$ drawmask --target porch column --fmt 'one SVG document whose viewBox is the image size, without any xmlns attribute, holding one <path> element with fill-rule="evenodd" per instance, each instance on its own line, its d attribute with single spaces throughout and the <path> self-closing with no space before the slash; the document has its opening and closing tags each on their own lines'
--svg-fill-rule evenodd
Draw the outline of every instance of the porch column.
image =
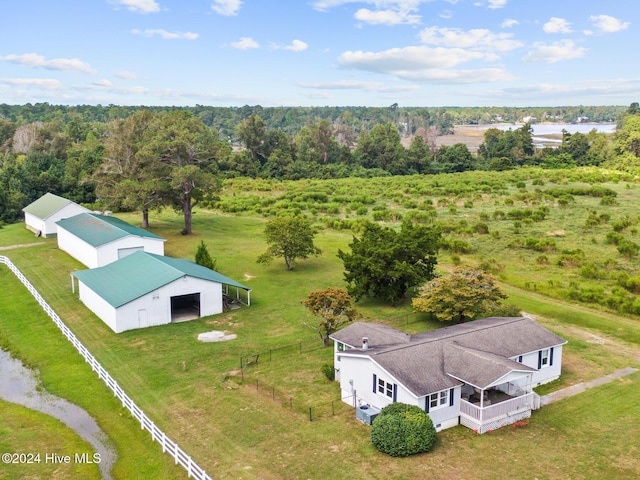
<svg viewBox="0 0 640 480">
<path fill-rule="evenodd" d="M 480 404 L 479 421 L 480 425 L 479 432 L 483 433 L 482 429 L 483 425 L 483 410 L 484 404 L 483 406 L 484 400 L 484 389 L 480 389 Z"/>
</svg>

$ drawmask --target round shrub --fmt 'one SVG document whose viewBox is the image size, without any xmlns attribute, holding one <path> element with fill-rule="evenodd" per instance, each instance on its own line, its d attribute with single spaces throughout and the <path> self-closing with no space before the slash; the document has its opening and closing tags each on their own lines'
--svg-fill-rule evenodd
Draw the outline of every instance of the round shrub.
<svg viewBox="0 0 640 480">
<path fill-rule="evenodd" d="M 429 451 L 432 447 L 436 436 L 436 431 L 431 419 L 423 410 L 416 406 L 396 402 L 382 409 L 380 413 L 373 422 L 371 434 L 371 441 L 375 448 L 382 452 L 394 457 L 404 457 Z"/>
</svg>

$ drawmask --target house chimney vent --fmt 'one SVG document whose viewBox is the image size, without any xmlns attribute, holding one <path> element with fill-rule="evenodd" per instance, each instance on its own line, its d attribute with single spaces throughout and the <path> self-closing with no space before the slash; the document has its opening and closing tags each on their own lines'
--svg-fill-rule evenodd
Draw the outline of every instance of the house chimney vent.
<svg viewBox="0 0 640 480">
<path fill-rule="evenodd" d="M 368 337 L 363 337 L 362 340 L 362 350 L 368 350 L 369 346 Z"/>
</svg>

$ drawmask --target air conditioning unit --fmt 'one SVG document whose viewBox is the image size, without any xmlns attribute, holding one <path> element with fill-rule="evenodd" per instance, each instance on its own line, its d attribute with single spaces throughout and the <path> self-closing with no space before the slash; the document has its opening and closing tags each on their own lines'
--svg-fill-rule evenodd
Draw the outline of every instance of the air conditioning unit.
<svg viewBox="0 0 640 480">
<path fill-rule="evenodd" d="M 372 425 L 374 420 L 380 412 L 380 409 L 367 405 L 362 405 L 356 408 L 356 418 L 362 422 L 368 425 Z"/>
</svg>

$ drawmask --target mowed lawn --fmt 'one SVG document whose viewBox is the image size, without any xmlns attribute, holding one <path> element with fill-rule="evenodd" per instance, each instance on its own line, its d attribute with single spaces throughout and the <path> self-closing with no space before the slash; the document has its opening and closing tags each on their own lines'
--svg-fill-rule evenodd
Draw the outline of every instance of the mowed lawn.
<svg viewBox="0 0 640 480">
<path fill-rule="evenodd" d="M 257 215 L 235 216 L 199 209 L 194 217 L 194 235 L 180 236 L 181 218 L 170 211 L 151 216 L 151 231 L 167 238 L 166 255 L 192 259 L 201 240 L 205 242 L 220 272 L 252 288 L 252 306 L 195 321 L 115 334 L 84 307 L 71 290 L 70 272 L 85 268 L 56 248 L 55 240 L 34 239 L 20 224 L 0 229 L 0 245 L 25 244 L 37 241 L 40 245 L 2 251 L 15 262 L 75 333 L 154 421 L 216 479 L 322 479 L 337 477 L 395 479 L 418 478 L 466 479 L 519 478 L 640 478 L 637 432 L 640 425 L 640 374 L 635 374 L 537 410 L 526 427 L 502 429 L 480 437 L 462 426 L 439 433 L 435 449 L 427 454 L 399 460 L 378 453 L 370 444 L 368 427 L 356 421 L 352 412 L 308 421 L 308 407 L 325 407 L 340 396 L 337 385 L 326 380 L 320 370 L 323 364 L 333 362 L 331 349 L 321 349 L 319 337 L 301 322 L 312 319 L 300 303 L 311 290 L 343 285 L 342 266 L 336 255 L 338 248 L 346 249 L 353 235 L 347 230 L 321 229 L 316 238 L 323 255 L 299 262 L 294 272 L 287 272 L 281 259 L 266 267 L 254 261 L 265 248 L 262 233 L 266 219 Z M 46 316 L 37 314 L 27 300 L 13 301 L 18 290 L 6 269 L 1 270 L 2 285 L 11 285 L 0 302 L 12 314 L 0 316 L 0 336 L 3 344 L 41 372 L 44 387 L 89 409 L 114 439 L 122 459 L 114 471 L 115 478 L 186 478 L 135 425 L 106 389 L 87 379 L 94 375 L 60 336 Z M 616 329 L 616 316 L 556 301 L 509 286 L 510 299 L 571 342 L 565 348 L 564 377 L 551 389 L 594 378 L 623 367 L 640 365 L 637 320 L 623 318 Z M 369 300 L 357 304 L 370 321 L 380 321 L 414 332 L 442 326 L 412 313 L 409 302 L 394 308 Z M 199 333 L 215 329 L 237 334 L 237 341 L 203 344 L 195 339 Z M 240 358 L 260 352 L 262 361 L 244 371 L 248 381 L 239 383 Z M 278 390 L 278 399 L 256 389 L 254 380 Z M 303 353 L 279 352 L 278 347 L 303 344 Z M 140 223 L 138 214 L 118 215 L 133 223 Z M 132 458 L 142 455 L 141 474 Z M 281 394 L 291 396 L 290 404 L 282 404 Z M 11 446 L 16 448 L 23 440 L 16 435 Z M 449 267 L 447 255 L 442 256 L 442 267 Z M 272 348 L 272 362 L 264 361 Z"/>
</svg>

